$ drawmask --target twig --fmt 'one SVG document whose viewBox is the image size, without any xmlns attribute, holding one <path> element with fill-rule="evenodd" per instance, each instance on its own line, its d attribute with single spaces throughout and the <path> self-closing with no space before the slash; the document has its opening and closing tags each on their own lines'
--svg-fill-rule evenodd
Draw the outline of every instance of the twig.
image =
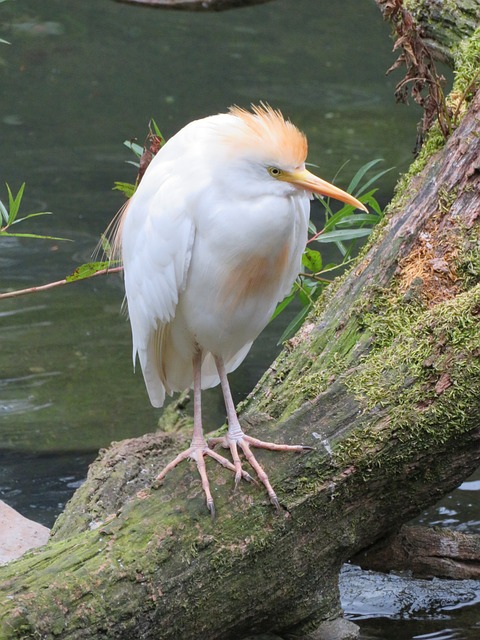
<svg viewBox="0 0 480 640">
<path fill-rule="evenodd" d="M 47 284 L 9 292 L 0 293 L 0 299 L 19 297 L 23 295 L 45 291 L 60 286 L 87 279 L 95 276 L 111 274 L 112 273 L 117 273 L 123 271 L 123 266 L 100 270 L 90 275 L 75 280 L 65 279 L 53 282 Z"/>
</svg>

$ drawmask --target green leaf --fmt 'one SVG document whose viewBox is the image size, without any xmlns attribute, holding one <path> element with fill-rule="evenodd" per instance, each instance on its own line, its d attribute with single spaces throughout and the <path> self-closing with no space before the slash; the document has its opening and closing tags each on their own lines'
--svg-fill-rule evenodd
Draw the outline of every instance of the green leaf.
<svg viewBox="0 0 480 640">
<path fill-rule="evenodd" d="M 376 182 L 387 173 L 393 169 L 393 167 L 390 167 L 376 174 L 372 177 L 357 191 L 355 195 L 361 200 L 359 197 L 366 189 Z"/>
<path fill-rule="evenodd" d="M 134 154 L 140 159 L 143 153 L 143 147 L 136 143 L 130 140 L 126 140 L 123 144 L 128 148 L 133 151 Z"/>
<path fill-rule="evenodd" d="M 368 204 L 369 207 L 374 210 L 379 217 L 379 222 L 383 217 L 383 212 L 377 200 L 372 196 L 365 204 Z"/>
<path fill-rule="evenodd" d="M 293 319 L 286 328 L 282 334 L 277 344 L 280 345 L 287 340 L 296 333 L 303 323 L 310 310 L 312 305 L 310 304 L 307 306 L 303 307 L 297 315 Z"/>
<path fill-rule="evenodd" d="M 316 239 L 316 241 L 322 243 L 341 242 L 362 237 L 368 236 L 371 232 L 371 228 L 365 228 L 361 229 L 336 230 L 323 234 Z"/>
<path fill-rule="evenodd" d="M 73 241 L 66 238 L 60 237 L 56 237 L 47 235 L 43 235 L 28 233 L 12 233 L 4 231 L 0 231 L 0 236 L 19 237 L 31 238 L 52 240 L 61 241 Z"/>
<path fill-rule="evenodd" d="M 324 233 L 332 229 L 344 218 L 352 214 L 356 209 L 351 205 L 344 205 L 341 209 L 331 216 L 326 223 L 324 229 Z"/>
<path fill-rule="evenodd" d="M 128 198 L 130 198 L 134 193 L 136 189 L 136 187 L 134 184 L 130 183 L 116 181 L 114 184 L 113 190 L 117 190 L 121 192 Z"/>
<path fill-rule="evenodd" d="M 284 298 L 277 306 L 270 320 L 271 321 L 275 319 L 295 298 L 296 296 L 296 292 L 294 291 Z"/>
<path fill-rule="evenodd" d="M 375 225 L 379 220 L 378 215 L 374 214 L 363 214 L 360 213 L 345 217 L 337 223 L 337 227 L 347 226 L 351 226 L 361 224 L 371 224 Z"/>
<path fill-rule="evenodd" d="M 355 174 L 346 190 L 349 193 L 354 193 L 354 191 L 366 173 L 374 166 L 380 162 L 382 162 L 382 159 L 375 159 L 365 164 L 359 168 L 356 174 Z"/>
<path fill-rule="evenodd" d="M 9 216 L 8 211 L 2 202 L 1 200 L 0 203 L 0 214 L 1 216 L 4 220 L 5 224 L 9 224 L 8 223 Z"/>
<path fill-rule="evenodd" d="M 30 214 L 29 214 L 21 218 L 18 218 L 14 220 L 11 224 L 17 224 L 25 220 L 35 217 L 47 215 L 52 215 L 52 212 L 38 212 Z"/>
<path fill-rule="evenodd" d="M 11 225 L 15 220 L 19 210 L 21 201 L 25 187 L 25 181 L 21 186 L 16 196 L 14 197 L 8 183 L 6 183 L 9 201 L 9 214 L 8 221 L 7 225 Z"/>
<path fill-rule="evenodd" d="M 314 273 L 320 272 L 322 269 L 322 259 L 321 255 L 319 251 L 308 248 L 306 248 L 302 256 L 302 264 L 307 268 Z"/>
<path fill-rule="evenodd" d="M 114 263 L 111 261 L 100 261 L 98 262 L 86 263 L 77 267 L 73 273 L 66 277 L 66 282 L 71 282 L 91 277 L 96 273 L 103 270 L 113 266 Z"/>
<path fill-rule="evenodd" d="M 151 118 L 150 123 L 153 127 L 153 130 L 154 134 L 158 136 L 161 140 L 165 141 L 165 139 L 158 126 L 156 122 L 153 118 Z"/>
<path fill-rule="evenodd" d="M 312 302 L 311 298 L 310 293 L 306 288 L 304 282 L 301 287 L 298 290 L 298 297 L 303 307 L 304 306 L 309 306 Z"/>
</svg>

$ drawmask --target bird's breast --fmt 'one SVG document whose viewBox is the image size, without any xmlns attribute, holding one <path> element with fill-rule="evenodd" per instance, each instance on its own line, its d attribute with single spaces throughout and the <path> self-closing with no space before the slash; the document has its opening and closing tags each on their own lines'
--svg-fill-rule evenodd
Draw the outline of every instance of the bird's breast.
<svg viewBox="0 0 480 640">
<path fill-rule="evenodd" d="M 282 287 L 289 266 L 292 253 L 290 242 L 286 241 L 275 251 L 271 251 L 268 255 L 258 254 L 244 256 L 242 260 L 226 266 L 223 281 L 218 292 L 218 299 L 232 312 L 244 305 L 251 299 L 261 299 L 265 300 L 277 298 Z"/>
<path fill-rule="evenodd" d="M 237 206 L 214 214 L 207 211 L 197 222 L 196 233 L 186 286 L 179 298 L 179 312 L 195 341 L 205 350 L 227 357 L 231 357 L 256 337 L 269 321 L 277 303 L 288 293 L 301 267 L 301 256 L 307 237 L 309 199 L 275 199 L 264 199 L 260 202 L 248 202 L 242 207 Z"/>
</svg>

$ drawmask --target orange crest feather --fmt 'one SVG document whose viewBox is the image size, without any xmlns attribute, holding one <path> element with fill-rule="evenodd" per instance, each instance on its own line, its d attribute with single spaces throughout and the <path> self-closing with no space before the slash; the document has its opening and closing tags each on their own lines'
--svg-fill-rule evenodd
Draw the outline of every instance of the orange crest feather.
<svg viewBox="0 0 480 640">
<path fill-rule="evenodd" d="M 284 118 L 282 112 L 262 103 L 258 106 L 252 105 L 252 112 L 236 106 L 229 108 L 229 113 L 241 119 L 246 126 L 247 135 L 237 140 L 238 146 L 252 147 L 261 149 L 263 155 L 280 164 L 294 168 L 302 166 L 306 160 L 308 147 L 306 136 L 292 123 Z"/>
</svg>

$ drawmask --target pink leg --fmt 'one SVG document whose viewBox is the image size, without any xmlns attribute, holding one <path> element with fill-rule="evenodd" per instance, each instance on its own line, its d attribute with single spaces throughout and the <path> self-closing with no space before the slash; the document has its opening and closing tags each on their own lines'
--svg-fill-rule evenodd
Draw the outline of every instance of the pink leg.
<svg viewBox="0 0 480 640">
<path fill-rule="evenodd" d="M 168 473 L 181 462 L 188 458 L 195 460 L 206 498 L 207 507 L 213 519 L 215 515 L 214 504 L 209 485 L 204 457 L 209 456 L 225 467 L 237 474 L 237 468 L 230 461 L 208 447 L 204 437 L 203 431 L 201 409 L 201 372 L 202 356 L 199 350 L 193 358 L 194 390 L 194 425 L 191 444 L 189 448 L 182 452 L 164 468 L 156 478 L 154 484 L 159 485 Z M 241 477 L 248 481 L 252 480 L 251 476 L 246 472 L 240 470 Z"/>
<path fill-rule="evenodd" d="M 215 360 L 220 379 L 228 420 L 228 431 L 225 437 L 210 439 L 208 444 L 212 447 L 218 444 L 230 449 L 235 469 L 235 487 L 237 487 L 243 472 L 237 448 L 240 447 L 249 463 L 255 471 L 259 479 L 265 487 L 271 502 L 278 510 L 279 506 L 278 499 L 266 473 L 255 457 L 250 446 L 277 451 L 302 452 L 313 448 L 308 446 L 279 444 L 259 440 L 244 433 L 239 423 L 223 361 L 220 357 L 216 357 Z"/>
</svg>

